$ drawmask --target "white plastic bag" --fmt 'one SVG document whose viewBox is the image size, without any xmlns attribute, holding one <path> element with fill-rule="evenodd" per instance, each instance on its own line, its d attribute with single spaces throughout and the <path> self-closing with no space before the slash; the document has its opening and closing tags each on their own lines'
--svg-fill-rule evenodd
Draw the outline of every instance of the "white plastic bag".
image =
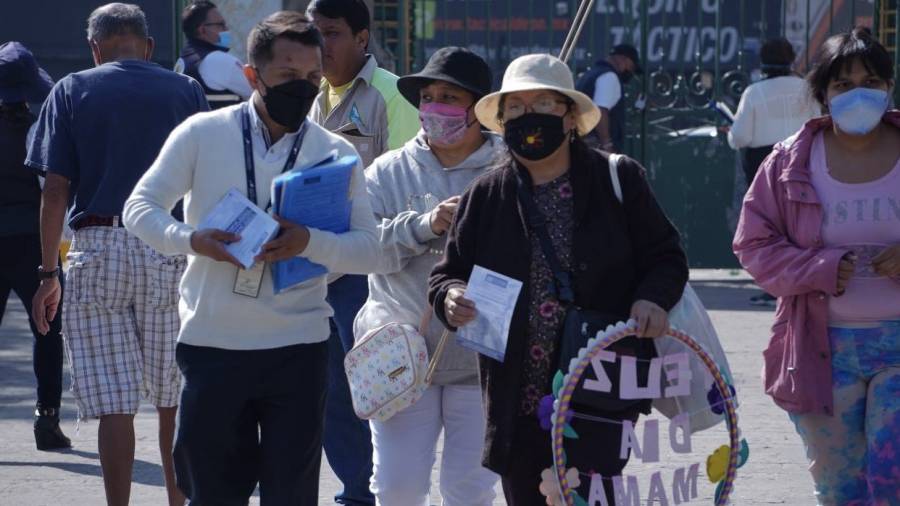
<svg viewBox="0 0 900 506">
<path fill-rule="evenodd" d="M 712 375 L 694 351 L 676 339 L 668 337 L 654 339 L 658 357 L 685 352 L 690 356 L 690 366 L 692 374 L 691 385 L 691 394 L 687 396 L 655 399 L 652 404 L 654 408 L 670 419 L 683 413 L 689 413 L 691 432 L 693 433 L 713 427 L 724 420 L 724 414 L 717 414 L 712 411 L 707 395 L 713 382 Z M 669 322 L 670 326 L 687 334 L 700 344 L 716 363 L 727 383 L 733 387 L 733 381 L 729 364 L 714 327 L 703 304 L 689 283 L 687 282 L 681 299 L 669 313 Z M 611 154 L 609 158 L 609 171 L 614 192 L 619 202 L 623 203 L 623 194 L 617 171 L 621 155 Z"/>
<path fill-rule="evenodd" d="M 693 351 L 680 341 L 671 337 L 664 337 L 653 340 L 659 356 L 685 352 L 690 357 L 691 381 L 691 392 L 689 396 L 654 399 L 653 404 L 654 408 L 670 419 L 685 412 L 690 415 L 690 425 L 692 434 L 712 427 L 725 420 L 723 414 L 717 414 L 712 411 L 708 398 L 708 393 L 713 383 L 713 378 L 703 361 Z M 670 326 L 692 337 L 710 356 L 716 363 L 727 383 L 733 386 L 733 382 L 729 364 L 714 327 L 705 308 L 694 290 L 688 282 L 685 287 L 682 298 L 669 314 Z"/>
</svg>

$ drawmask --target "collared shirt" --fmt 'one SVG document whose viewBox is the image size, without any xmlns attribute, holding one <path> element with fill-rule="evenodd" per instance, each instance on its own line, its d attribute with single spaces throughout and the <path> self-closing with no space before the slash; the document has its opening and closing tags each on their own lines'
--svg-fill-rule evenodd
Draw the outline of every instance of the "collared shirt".
<svg viewBox="0 0 900 506">
<path fill-rule="evenodd" d="M 402 96 L 397 88 L 397 76 L 378 66 L 373 56 L 369 55 L 365 64 L 338 103 L 330 107 L 328 103 L 332 88 L 324 78 L 319 93 L 308 117 L 318 124 L 348 140 L 357 150 L 365 167 L 386 151 L 399 148 L 416 135 L 420 128 L 417 109 Z"/>
<path fill-rule="evenodd" d="M 354 81 L 352 81 L 340 86 L 328 86 L 328 91 L 325 104 L 326 104 L 326 115 L 343 100 L 345 94 L 354 83 Z"/>
<path fill-rule="evenodd" d="M 271 136 L 267 127 L 258 113 L 255 105 L 256 101 L 255 92 L 249 101 L 249 106 L 254 154 L 262 158 L 266 163 L 283 162 L 287 159 L 293 146 L 294 140 L 301 130 L 285 133 L 278 141 L 273 144 L 271 140 Z"/>
<path fill-rule="evenodd" d="M 189 77 L 164 69 L 157 64 L 140 60 L 123 60 L 104 64 L 91 69 L 71 74 L 57 83 L 42 108 L 25 164 L 38 172 L 56 174 L 71 181 L 70 225 L 85 215 L 121 216 L 123 204 L 140 178 L 153 162 L 172 130 L 183 121 L 195 113 L 209 109 L 201 86 Z"/>
<path fill-rule="evenodd" d="M 327 290 L 325 276 L 310 280 L 291 290 L 275 295 L 270 268 L 264 269 L 260 293 L 256 299 L 233 293 L 236 271 L 233 265 L 194 254 L 189 238 L 226 192 L 233 189 L 245 195 L 247 187 L 242 132 L 242 104 L 193 116 L 174 130 L 151 167 L 139 182 L 125 206 L 123 222 L 129 231 L 162 254 L 190 254 L 180 286 L 180 343 L 234 350 L 269 349 L 327 340 L 329 333 L 328 318 L 334 313 L 325 299 Z M 379 256 L 378 238 L 361 165 L 354 167 L 350 185 L 351 216 L 350 230 L 341 234 L 310 228 L 308 245 L 301 255 L 335 272 L 366 274 L 376 269 Z M 266 159 L 254 154 L 257 196 L 260 202 L 268 201 L 273 180 L 283 169 L 284 161 L 266 161 L 283 157 L 282 142 L 287 147 L 292 139 L 286 136 L 267 149 L 263 143 L 263 131 L 258 121 L 252 120 L 254 150 L 266 154 Z M 315 163 L 335 150 L 342 157 L 353 153 L 349 145 L 317 125 L 309 123 L 296 164 L 300 166 Z M 185 197 L 184 223 L 176 222 L 167 211 L 176 201 Z"/>
</svg>

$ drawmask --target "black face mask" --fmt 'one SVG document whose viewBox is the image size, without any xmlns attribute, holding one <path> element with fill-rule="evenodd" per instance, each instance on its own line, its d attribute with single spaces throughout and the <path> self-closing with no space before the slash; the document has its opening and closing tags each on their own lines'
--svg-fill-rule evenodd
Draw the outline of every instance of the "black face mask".
<svg viewBox="0 0 900 506">
<path fill-rule="evenodd" d="M 546 158 L 552 154 L 562 145 L 566 137 L 563 126 L 563 118 L 552 114 L 528 113 L 504 123 L 504 139 L 509 148 L 516 154 L 528 160 L 536 161 Z"/>
<path fill-rule="evenodd" d="M 288 129 L 288 131 L 294 131 L 300 127 L 310 110 L 319 91 L 318 87 L 305 79 L 298 79 L 290 81 L 271 87 L 265 84 L 260 77 L 260 81 L 266 87 L 266 95 L 262 97 L 268 113 L 272 120 Z"/>
<path fill-rule="evenodd" d="M 631 72 L 627 72 L 627 71 L 617 75 L 618 76 L 620 81 L 622 85 L 626 84 L 632 80 L 634 74 Z"/>
</svg>

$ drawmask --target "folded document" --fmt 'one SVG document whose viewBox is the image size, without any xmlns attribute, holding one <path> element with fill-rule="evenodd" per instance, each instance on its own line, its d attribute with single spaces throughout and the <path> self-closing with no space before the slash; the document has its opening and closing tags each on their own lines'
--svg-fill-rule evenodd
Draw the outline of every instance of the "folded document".
<svg viewBox="0 0 900 506">
<path fill-rule="evenodd" d="M 226 245 L 226 250 L 234 256 L 245 269 L 250 269 L 254 263 L 254 259 L 260 252 L 263 245 L 275 235 L 279 227 L 276 221 L 237 190 L 233 188 L 224 195 L 200 224 L 198 229 L 217 229 L 241 235 L 242 240 Z"/>
<path fill-rule="evenodd" d="M 458 330 L 456 340 L 458 344 L 500 362 L 504 361 L 512 317 L 523 283 L 520 281 L 482 267 L 475 264 L 465 291 L 465 298 L 475 303 L 477 312 L 475 320 Z"/>
<path fill-rule="evenodd" d="M 358 156 L 346 156 L 339 158 L 333 156 L 312 166 L 301 167 L 282 174 L 273 181 L 272 191 L 274 212 L 283 219 L 312 228 L 337 233 L 345 233 L 350 229 L 351 209 L 350 188 L 353 170 L 358 162 Z M 327 268 L 302 257 L 297 257 L 289 260 L 275 262 L 272 266 L 274 292 L 278 293 L 313 278 L 327 274 Z"/>
</svg>

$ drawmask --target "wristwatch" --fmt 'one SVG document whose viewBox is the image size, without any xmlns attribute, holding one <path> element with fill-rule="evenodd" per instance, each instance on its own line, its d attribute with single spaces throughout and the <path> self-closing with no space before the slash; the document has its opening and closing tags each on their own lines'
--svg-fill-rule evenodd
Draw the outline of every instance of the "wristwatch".
<svg viewBox="0 0 900 506">
<path fill-rule="evenodd" d="M 60 269 L 57 267 L 50 271 L 45 271 L 42 266 L 38 266 L 38 276 L 39 280 L 45 280 L 54 278 L 58 277 Z"/>
</svg>

